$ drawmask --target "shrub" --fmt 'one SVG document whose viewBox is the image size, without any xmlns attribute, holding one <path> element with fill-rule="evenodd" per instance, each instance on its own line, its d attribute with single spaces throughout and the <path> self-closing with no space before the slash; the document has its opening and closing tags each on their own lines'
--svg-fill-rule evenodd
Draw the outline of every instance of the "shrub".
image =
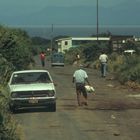
<svg viewBox="0 0 140 140">
<path fill-rule="evenodd" d="M 6 93 L 2 94 L 3 93 L 0 93 L 1 97 L 0 95 L 0 140 L 19 140 L 20 138 L 19 139 L 19 134 L 17 132 L 17 125 L 13 118 L 12 117 L 10 113 L 9 115 L 8 109 L 8 105 L 7 96 L 3 96 L 1 95 L 6 95 Z M 2 89 L 2 87 L 0 87 L 1 91 Z M 4 92 L 3 90 L 2 92 Z"/>
<path fill-rule="evenodd" d="M 83 57 L 84 57 L 82 52 L 83 48 L 84 47 L 76 47 L 74 48 L 75 47 L 71 48 L 67 51 L 65 51 L 65 59 L 66 63 L 73 64 L 73 63 L 76 59 L 76 55 L 77 53 L 80 54 L 80 58 L 83 59 Z"/>
<path fill-rule="evenodd" d="M 31 41 L 27 34 L 23 31 L 18 29 L 13 29 L 2 27 L 0 25 L 0 52 L 2 56 L 3 57 L 10 63 L 14 66 L 16 70 L 26 69 L 26 68 L 29 64 L 33 62 L 32 53 L 31 53 L 32 48 L 30 46 Z"/>
<path fill-rule="evenodd" d="M 123 84 L 129 81 L 137 82 L 140 83 L 140 66 L 139 64 L 140 60 L 140 56 L 138 56 L 132 55 L 134 56 L 129 56 L 124 58 L 124 61 L 122 65 L 121 64 L 117 71 L 116 76 L 121 83 Z"/>
<path fill-rule="evenodd" d="M 108 71 L 114 73 L 116 73 L 122 64 L 123 64 L 124 60 L 124 56 L 120 55 L 119 55 L 116 53 L 112 53 L 109 58 L 108 63 Z"/>
</svg>

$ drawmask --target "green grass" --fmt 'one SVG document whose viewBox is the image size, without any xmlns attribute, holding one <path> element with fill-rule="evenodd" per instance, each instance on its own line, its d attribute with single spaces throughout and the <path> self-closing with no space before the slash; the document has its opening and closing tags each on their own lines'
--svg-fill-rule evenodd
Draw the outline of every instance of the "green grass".
<svg viewBox="0 0 140 140">
<path fill-rule="evenodd" d="M 0 85 L 0 92 L 1 90 L 0 97 L 0 140 L 20 140 L 19 134 L 17 133 L 19 133 L 17 129 L 18 127 L 17 123 L 15 121 L 9 111 L 8 104 L 8 97 L 6 91 L 3 87 L 3 86 Z"/>
</svg>

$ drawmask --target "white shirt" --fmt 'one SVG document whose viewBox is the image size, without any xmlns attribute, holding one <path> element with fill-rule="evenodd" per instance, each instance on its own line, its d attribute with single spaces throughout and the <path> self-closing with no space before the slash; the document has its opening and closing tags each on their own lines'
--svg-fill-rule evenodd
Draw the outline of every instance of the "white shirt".
<svg viewBox="0 0 140 140">
<path fill-rule="evenodd" d="M 102 63 L 106 63 L 108 59 L 108 56 L 105 54 L 101 54 L 99 57 L 100 62 Z"/>
<path fill-rule="evenodd" d="M 78 70 L 76 70 L 73 75 L 74 79 L 75 77 L 75 82 L 78 83 L 85 83 L 85 78 L 88 78 L 88 76 L 86 72 L 84 70 L 80 69 Z"/>
</svg>

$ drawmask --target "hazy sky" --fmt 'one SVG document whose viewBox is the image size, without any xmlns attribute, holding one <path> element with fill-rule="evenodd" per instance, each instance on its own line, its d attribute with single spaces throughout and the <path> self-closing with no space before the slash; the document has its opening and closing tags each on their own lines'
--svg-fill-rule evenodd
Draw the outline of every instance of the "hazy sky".
<svg viewBox="0 0 140 140">
<path fill-rule="evenodd" d="M 90 6 L 90 8 L 95 7 L 92 9 L 96 9 L 97 0 L 0 0 L 0 25 L 1 23 L 6 24 L 14 24 L 19 21 L 29 21 L 31 16 L 36 15 L 38 14 L 38 17 L 43 16 L 43 9 L 49 9 L 49 7 L 54 7 L 50 9 L 53 11 L 44 11 L 44 13 L 50 13 L 46 16 L 50 16 L 50 18 L 48 18 L 48 21 L 52 22 L 57 20 L 58 22 L 57 18 L 59 19 L 58 13 L 61 13 L 61 10 L 60 10 L 57 12 L 58 8 L 55 8 L 56 7 L 54 6 L 61 7 L 68 7 L 66 6 L 72 7 L 79 6 L 77 9 L 80 7 L 85 6 L 85 7 Z M 133 18 L 133 25 L 136 19 L 137 21 L 139 18 L 132 15 L 139 13 L 139 8 L 138 6 L 140 2 L 140 0 L 133 0 L 135 1 L 129 0 L 98 0 L 99 4 L 100 11 L 106 9 L 106 11 L 109 10 L 108 15 L 107 13 L 106 17 L 113 18 L 114 16 L 115 14 L 115 19 L 117 17 L 123 16 L 124 12 L 126 12 L 125 13 L 124 17 L 121 17 L 119 21 L 124 23 L 125 22 L 127 23 L 132 22 L 129 17 L 129 16 L 126 15 L 131 15 L 131 16 L 136 18 L 134 20 Z M 73 13 L 69 11 L 64 12 L 63 10 L 63 13 L 64 14 L 59 15 L 64 18 L 65 18 L 65 15 Z M 86 10 L 85 13 L 83 9 L 82 13 L 81 18 L 82 19 L 82 16 L 86 14 L 87 17 L 90 13 L 91 13 L 89 8 L 89 12 L 88 14 Z M 115 13 L 114 15 L 110 15 L 114 9 L 116 10 L 117 8 L 117 14 Z M 118 9 L 122 7 L 125 11 L 122 11 L 118 10 Z M 88 18 L 89 22 L 89 23 L 93 23 L 92 21 L 90 22 L 91 18 Z M 121 20 L 125 18 L 129 19 L 124 21 Z M 100 12 L 100 17 L 105 13 L 102 13 Z M 51 21 L 52 15 L 54 19 L 54 20 Z M 93 12 L 93 14 L 96 14 L 96 12 Z M 75 14 L 72 15 L 75 17 L 76 20 Z M 133 9 L 134 9 L 132 12 L 130 11 Z M 55 13 L 53 16 L 52 13 Z M 138 22 L 136 22 L 138 25 L 139 20 Z M 118 20 L 116 21 L 116 25 Z M 128 3 L 129 7 L 127 5 Z M 130 6 L 133 5 L 133 7 Z M 28 19 L 25 18 L 28 17 Z M 22 22 L 19 23 L 22 24 Z M 60 8 L 63 9 L 65 8 Z M 130 14 L 133 13 L 135 14 Z M 80 17 L 78 17 L 79 18 L 80 20 Z M 102 10 L 101 8 L 102 6 Z"/>
<path fill-rule="evenodd" d="M 0 7 L 14 7 L 18 6 L 23 7 L 25 6 L 30 7 L 32 6 L 32 8 L 36 7 L 40 8 L 41 6 L 41 8 L 47 6 L 70 6 L 85 5 L 94 5 L 96 4 L 96 0 L 0 0 Z M 122 2 L 129 1 L 131 0 L 98 0 L 99 4 L 102 6 L 109 6 L 119 4 Z M 139 0 L 134 0 L 137 1 Z"/>
<path fill-rule="evenodd" d="M 46 7 L 51 6 L 83 6 L 81 5 L 88 6 L 95 6 L 97 1 L 97 0 L 0 0 L 0 13 L 4 15 L 10 15 L 15 13 L 16 15 L 18 11 L 18 14 L 29 13 L 31 13 L 35 11 L 38 11 Z M 99 3 L 99 6 L 105 6 L 103 7 L 114 6 L 120 4 L 123 2 L 128 1 L 133 1 L 131 0 L 98 0 Z M 138 1 L 140 0 L 136 0 L 134 1 Z"/>
</svg>

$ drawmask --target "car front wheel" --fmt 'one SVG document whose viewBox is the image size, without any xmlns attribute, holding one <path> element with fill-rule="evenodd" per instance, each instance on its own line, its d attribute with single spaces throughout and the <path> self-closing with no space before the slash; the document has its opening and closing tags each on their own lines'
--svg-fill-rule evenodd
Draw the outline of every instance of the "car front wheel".
<svg viewBox="0 0 140 140">
<path fill-rule="evenodd" d="M 48 106 L 48 110 L 52 112 L 56 112 L 56 102 L 52 103 L 51 102 Z"/>
</svg>

